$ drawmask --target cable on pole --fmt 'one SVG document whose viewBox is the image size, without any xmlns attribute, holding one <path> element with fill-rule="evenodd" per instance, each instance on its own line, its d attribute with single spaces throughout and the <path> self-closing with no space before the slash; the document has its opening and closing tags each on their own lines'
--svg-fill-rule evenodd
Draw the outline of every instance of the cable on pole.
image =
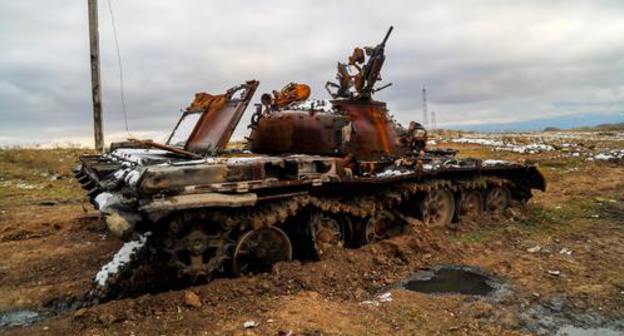
<svg viewBox="0 0 624 336">
<path fill-rule="evenodd" d="M 129 129 L 128 122 L 125 97 L 124 82 L 122 61 L 119 44 L 118 36 L 115 19 L 112 6 L 111 0 L 107 0 L 108 7 L 110 15 L 113 34 L 116 50 L 117 56 L 117 60 L 119 72 L 119 90 L 120 94 L 121 106 L 124 118 L 125 128 L 129 136 L 131 136 Z"/>
</svg>

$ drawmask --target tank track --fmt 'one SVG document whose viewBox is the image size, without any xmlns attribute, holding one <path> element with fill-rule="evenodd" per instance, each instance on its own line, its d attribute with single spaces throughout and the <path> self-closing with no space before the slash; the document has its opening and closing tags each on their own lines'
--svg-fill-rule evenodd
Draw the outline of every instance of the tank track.
<svg viewBox="0 0 624 336">
<path fill-rule="evenodd" d="M 136 291 L 149 291 L 156 288 L 162 283 L 173 281 L 181 286 L 194 283 L 207 281 L 216 276 L 231 274 L 231 265 L 236 241 L 244 232 L 266 228 L 288 226 L 290 220 L 295 218 L 306 209 L 331 215 L 347 217 L 350 221 L 360 226 L 368 220 L 389 211 L 404 219 L 404 206 L 417 201 L 421 197 L 435 190 L 446 189 L 458 196 L 470 190 L 484 193 L 488 188 L 505 187 L 509 189 L 516 188 L 510 180 L 487 176 L 460 180 L 441 179 L 419 182 L 405 182 L 382 186 L 373 194 L 369 192 L 348 195 L 328 194 L 319 195 L 309 194 L 261 202 L 254 207 L 231 209 L 195 209 L 175 213 L 150 235 L 147 245 L 133 257 L 132 261 L 122 266 L 118 274 L 110 278 L 106 285 L 91 291 L 96 298 L 111 298 Z M 202 246 L 194 246 L 189 242 L 198 239 L 206 242 Z M 154 274 L 161 282 L 154 282 Z M 353 230 L 361 231 L 362 227 L 357 227 Z M 190 258 L 183 256 L 195 254 Z M 208 222 L 212 225 L 201 225 Z"/>
</svg>

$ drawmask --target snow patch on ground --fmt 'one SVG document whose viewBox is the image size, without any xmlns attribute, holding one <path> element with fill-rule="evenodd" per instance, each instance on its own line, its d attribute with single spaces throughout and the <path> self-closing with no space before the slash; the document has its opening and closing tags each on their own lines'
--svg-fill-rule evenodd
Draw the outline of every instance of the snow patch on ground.
<svg viewBox="0 0 624 336">
<path fill-rule="evenodd" d="M 363 301 L 362 304 L 378 306 L 382 303 L 387 302 L 391 302 L 393 299 L 391 295 L 391 292 L 387 292 L 377 296 L 372 300 Z"/>
<path fill-rule="evenodd" d="M 605 136 L 600 133 L 592 132 L 563 134 L 557 133 L 540 132 L 536 133 L 472 133 L 455 138 L 451 137 L 441 138 L 442 141 L 466 144 L 475 144 L 489 147 L 494 151 L 506 151 L 524 154 L 535 154 L 547 152 L 554 152 L 561 153 L 559 157 L 572 157 L 591 156 L 592 147 L 586 143 L 596 140 L 605 140 Z M 619 139 L 618 136 L 613 139 Z"/>
<path fill-rule="evenodd" d="M 624 160 L 624 149 L 616 149 L 604 152 L 603 152 L 596 155 L 587 159 L 589 161 L 597 160 L 608 161 L 613 161 Z"/>
<path fill-rule="evenodd" d="M 554 151 L 555 149 L 552 145 L 542 144 L 537 143 L 533 144 L 518 144 L 508 143 L 504 146 L 500 146 L 495 148 L 495 150 L 500 151 L 509 151 L 524 154 L 535 154 L 539 153 L 544 152 Z"/>
<path fill-rule="evenodd" d="M 15 185 L 18 189 L 29 190 L 37 189 L 41 189 L 44 187 L 40 185 L 29 184 L 24 182 L 23 183 L 19 183 Z"/>
<path fill-rule="evenodd" d="M 144 246 L 151 232 L 148 232 L 144 235 L 140 236 L 139 240 L 131 241 L 124 244 L 109 263 L 103 266 L 100 271 L 96 274 L 95 281 L 98 286 L 105 286 L 109 277 L 119 272 L 120 268 L 131 261 L 134 254 Z"/>
<path fill-rule="evenodd" d="M 466 144 L 477 144 L 485 146 L 505 146 L 505 142 L 490 139 L 474 138 L 459 138 L 455 139 L 451 139 L 452 142 Z"/>
<path fill-rule="evenodd" d="M 458 138 L 456 139 L 450 139 L 451 142 L 466 144 L 476 144 L 484 146 L 495 147 L 495 151 L 507 151 L 519 153 L 524 154 L 534 154 L 544 152 L 554 151 L 555 149 L 553 146 L 543 143 L 522 144 L 510 142 L 506 142 L 499 140 L 490 139 L 482 138 Z"/>
</svg>

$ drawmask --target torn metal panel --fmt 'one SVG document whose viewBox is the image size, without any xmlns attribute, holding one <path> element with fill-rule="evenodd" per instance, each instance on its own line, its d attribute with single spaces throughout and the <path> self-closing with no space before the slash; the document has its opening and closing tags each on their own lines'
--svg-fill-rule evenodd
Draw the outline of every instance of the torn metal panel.
<svg viewBox="0 0 624 336">
<path fill-rule="evenodd" d="M 200 154 L 205 154 L 210 152 L 224 149 L 231 137 L 254 93 L 259 84 L 259 81 L 251 80 L 239 86 L 230 89 L 223 95 L 213 96 L 206 94 L 198 94 L 195 100 L 187 110 L 186 114 L 192 114 L 201 111 L 201 115 L 183 148 L 187 151 Z"/>
</svg>

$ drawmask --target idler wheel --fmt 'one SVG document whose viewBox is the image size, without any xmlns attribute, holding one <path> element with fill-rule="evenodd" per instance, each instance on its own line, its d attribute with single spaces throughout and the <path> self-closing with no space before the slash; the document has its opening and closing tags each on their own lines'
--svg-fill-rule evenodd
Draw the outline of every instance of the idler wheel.
<svg viewBox="0 0 624 336">
<path fill-rule="evenodd" d="M 443 188 L 429 191 L 420 204 L 423 223 L 430 227 L 445 227 L 451 224 L 455 210 L 455 203 L 453 194 L 447 188 Z"/>
<path fill-rule="evenodd" d="M 346 240 L 345 238 L 346 234 L 345 228 L 334 218 L 322 213 L 313 213 L 310 219 L 310 225 L 311 235 L 317 255 L 320 258 L 326 250 L 332 247 L 344 247 Z"/>
<path fill-rule="evenodd" d="M 477 191 L 467 191 L 461 195 L 459 207 L 459 212 L 460 216 L 465 217 L 477 217 L 481 215 L 483 211 L 483 199 L 481 194 Z"/>
<path fill-rule="evenodd" d="M 508 189 L 503 187 L 495 187 L 487 191 L 485 202 L 485 208 L 488 212 L 497 213 L 504 211 L 509 205 L 510 201 L 510 194 Z"/>
<path fill-rule="evenodd" d="M 232 260 L 232 272 L 236 275 L 266 272 L 270 271 L 275 263 L 283 261 L 288 261 L 292 259 L 292 245 L 287 235 L 280 229 L 276 227 L 271 227 L 247 231 L 239 238 L 235 248 Z"/>
</svg>

